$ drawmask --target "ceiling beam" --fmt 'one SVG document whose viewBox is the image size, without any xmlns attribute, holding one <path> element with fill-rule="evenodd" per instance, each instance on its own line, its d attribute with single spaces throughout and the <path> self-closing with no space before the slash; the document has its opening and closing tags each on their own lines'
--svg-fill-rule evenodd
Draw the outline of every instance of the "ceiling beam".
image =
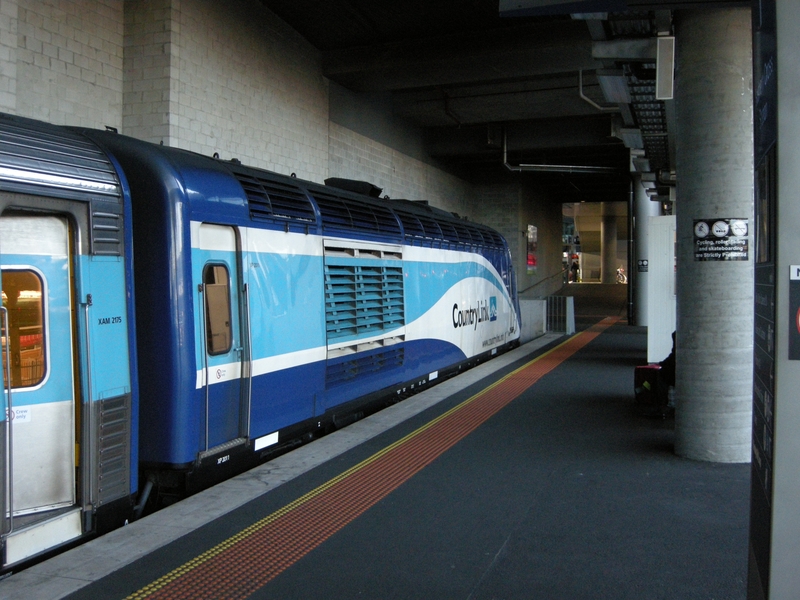
<svg viewBox="0 0 800 600">
<path fill-rule="evenodd" d="M 652 38 L 629 39 L 623 39 L 607 41 L 597 41 L 592 44 L 592 54 L 595 59 L 600 60 L 648 61 L 652 61 L 656 60 L 657 50 L 656 51 L 657 41 L 653 36 Z"/>
<path fill-rule="evenodd" d="M 611 118 L 608 114 L 584 118 L 550 119 L 531 122 L 508 123 L 502 126 L 492 125 L 430 128 L 425 132 L 426 149 L 433 157 L 452 157 L 476 155 L 483 153 L 497 154 L 502 138 L 503 128 L 506 134 L 509 150 L 524 149 L 537 150 L 583 146 L 620 145 L 620 140 L 611 137 Z"/>
<path fill-rule="evenodd" d="M 602 68 L 602 63 L 592 57 L 592 40 L 584 23 L 569 20 L 509 27 L 483 32 L 476 32 L 373 46 L 351 48 L 323 53 L 323 72 L 325 76 L 354 91 L 387 91 L 481 82 L 496 82 L 506 79 L 523 78 Z"/>
</svg>

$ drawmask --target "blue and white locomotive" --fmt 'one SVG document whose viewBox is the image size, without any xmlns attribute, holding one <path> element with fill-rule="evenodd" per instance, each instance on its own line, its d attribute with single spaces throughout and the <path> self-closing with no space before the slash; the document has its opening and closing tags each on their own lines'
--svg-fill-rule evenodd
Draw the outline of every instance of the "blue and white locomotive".
<svg viewBox="0 0 800 600">
<path fill-rule="evenodd" d="M 21 131 L 20 150 L 0 151 L 0 265 L 3 272 L 5 405 L 12 418 L 4 422 L 6 495 L 3 537 L 5 568 L 51 548 L 119 525 L 147 501 L 164 503 L 185 496 L 409 393 L 519 343 L 519 317 L 510 252 L 503 238 L 492 230 L 419 203 L 381 199 L 342 189 L 342 183 L 319 185 L 214 158 L 144 142 L 109 132 L 62 129 L 12 117 L 1 117 L 0 136 Z M 63 482 L 62 498 L 32 504 L 22 500 L 29 460 L 60 471 L 51 477 Z M 17 551 L 15 539 L 38 523 L 49 523 L 54 510 L 79 516 L 68 531 L 50 537 L 49 546 Z M 65 439 L 61 450 L 21 441 L 29 435 L 40 441 L 46 434 L 36 429 L 48 410 L 59 411 L 50 418 Z M 24 354 L 39 342 L 39 367 L 23 375 Z M 33 491 L 43 487 L 40 473 L 28 482 Z M 38 310 L 21 309 L 38 297 Z M 124 485 L 111 484 L 113 477 L 124 478 Z"/>
</svg>

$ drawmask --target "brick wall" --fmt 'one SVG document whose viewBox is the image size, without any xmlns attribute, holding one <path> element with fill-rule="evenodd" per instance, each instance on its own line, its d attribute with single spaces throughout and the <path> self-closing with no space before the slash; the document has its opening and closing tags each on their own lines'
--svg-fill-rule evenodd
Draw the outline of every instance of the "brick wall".
<svg viewBox="0 0 800 600">
<path fill-rule="evenodd" d="M 15 113 L 16 109 L 17 63 L 17 54 L 18 4 L 16 0 L 0 0 L 0 111 Z"/>
<path fill-rule="evenodd" d="M 125 133 L 210 155 L 216 152 L 223 158 L 239 158 L 243 163 L 318 181 L 328 176 L 328 129 L 327 84 L 321 75 L 320 57 L 317 51 L 255 0 L 231 2 L 209 2 L 201 0 L 126 1 L 126 73 L 131 78 L 125 85 Z"/>
<path fill-rule="evenodd" d="M 509 245 L 516 269 L 520 269 L 520 257 L 525 251 L 521 235 L 522 228 L 520 224 L 520 184 L 512 184 L 503 184 L 476 186 L 474 194 L 475 199 L 474 203 L 475 219 L 492 227 L 505 237 Z"/>
<path fill-rule="evenodd" d="M 561 204 L 545 197 L 531 185 L 522 181 L 518 183 L 479 186 L 474 190 L 476 219 L 498 230 L 508 242 L 517 276 L 518 290 L 530 289 L 531 296 L 546 296 L 561 288 L 562 284 L 561 272 L 562 224 Z M 522 235 L 529 224 L 536 226 L 538 235 L 536 255 L 537 261 L 536 269 L 529 273 L 527 269 L 527 237 Z"/>
<path fill-rule="evenodd" d="M 329 84 L 322 75 L 320 53 L 256 0 L 212 2 L 205 0 L 0 0 L 0 109 L 54 123 L 101 128 L 108 124 L 131 136 L 225 158 L 238 158 L 244 163 L 320 182 L 331 176 L 368 180 L 383 188 L 383 194 L 396 198 L 425 199 L 435 206 L 477 220 L 472 185 L 426 162 L 424 156 L 411 156 L 377 130 L 368 137 L 329 120 Z M 407 136 L 421 135 L 416 130 L 408 129 Z"/>
<path fill-rule="evenodd" d="M 519 291 L 531 286 L 529 294 L 536 297 L 543 297 L 558 291 L 563 286 L 562 263 L 563 237 L 563 224 L 562 205 L 546 197 L 534 187 L 530 185 L 523 185 L 521 193 L 521 209 L 519 215 L 519 235 L 524 247 L 527 241 L 520 234 L 530 224 L 536 226 L 538 231 L 537 264 L 535 272 L 529 274 L 524 259 L 515 264 L 518 270 Z"/>
<path fill-rule="evenodd" d="M 123 63 L 123 0 L 20 0 L 16 3 L 3 0 L 0 6 L 1 48 L 13 46 L 13 5 L 17 4 L 16 35 L 16 51 L 9 53 L 9 69 L 13 70 L 15 98 L 3 101 L 4 106 L 19 114 L 58 124 L 81 125 L 101 128 L 105 125 L 121 127 Z M 3 85 L 0 92 L 12 93 Z M 6 33 L 6 24 L 12 30 Z"/>
<path fill-rule="evenodd" d="M 329 128 L 329 176 L 368 181 L 383 189 L 382 195 L 387 195 L 391 198 L 401 198 L 415 200 L 427 200 L 436 207 L 469 217 L 472 210 L 472 189 L 466 182 L 435 167 L 397 151 L 388 146 L 332 122 Z"/>
<path fill-rule="evenodd" d="M 177 54 L 178 45 L 173 42 L 173 27 L 178 27 L 172 0 L 127 0 L 125 4 L 124 23 L 124 64 L 125 76 L 123 91 L 122 133 L 149 141 L 171 143 L 170 123 L 172 79 L 178 70 L 173 71 L 173 54 Z"/>
<path fill-rule="evenodd" d="M 433 205 L 494 227 L 508 239 L 523 288 L 560 267 L 560 213 L 538 205 L 542 200 L 519 184 L 475 187 L 425 161 L 421 143 L 410 143 L 415 151 L 401 151 L 397 140 L 417 140 L 420 132 L 397 125 L 387 112 L 375 120 L 393 125 L 359 133 L 330 119 L 330 87 L 322 72 L 320 53 L 256 0 L 0 0 L 0 109 L 54 123 L 101 128 L 108 124 L 129 135 L 228 159 L 235 157 L 248 164 L 320 182 L 331 176 L 371 181 L 392 198 L 425 199 Z M 523 229 L 528 221 L 540 228 L 540 268 L 531 277 L 525 273 Z M 367 102 L 369 110 L 379 112 L 391 109 L 361 100 L 347 104 L 357 124 L 363 109 L 357 102 Z"/>
</svg>

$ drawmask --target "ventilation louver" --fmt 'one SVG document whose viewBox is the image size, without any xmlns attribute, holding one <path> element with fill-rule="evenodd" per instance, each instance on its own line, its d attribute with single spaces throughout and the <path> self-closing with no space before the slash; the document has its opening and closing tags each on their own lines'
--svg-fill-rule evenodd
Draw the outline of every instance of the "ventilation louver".
<svg viewBox="0 0 800 600">
<path fill-rule="evenodd" d="M 284 182 L 260 176 L 256 171 L 239 168 L 229 167 L 241 185 L 245 192 L 248 201 L 251 219 L 259 221 L 298 221 L 308 224 L 316 221 L 314 210 L 312 205 L 306 194 L 297 186 Z"/>
<path fill-rule="evenodd" d="M 91 253 L 95 255 L 118 256 L 123 256 L 123 220 L 120 206 L 96 200 L 92 200 L 91 205 L 90 221 L 91 233 Z"/>
<path fill-rule="evenodd" d="M 328 343 L 379 335 L 394 330 L 404 325 L 403 277 L 401 267 L 343 264 L 335 259 L 326 260 L 325 271 L 326 327 Z"/>
<path fill-rule="evenodd" d="M 321 191 L 313 191 L 312 193 L 321 214 L 323 231 L 327 233 L 344 233 L 352 231 L 374 234 L 389 235 L 399 237 L 401 232 L 398 222 L 393 213 L 388 209 L 375 204 L 368 204 Z"/>
<path fill-rule="evenodd" d="M 328 362 L 326 370 L 326 387 L 329 389 L 346 384 L 357 378 L 362 378 L 372 374 L 400 367 L 404 362 L 404 345 L 397 345 L 373 352 L 341 358 Z"/>
</svg>

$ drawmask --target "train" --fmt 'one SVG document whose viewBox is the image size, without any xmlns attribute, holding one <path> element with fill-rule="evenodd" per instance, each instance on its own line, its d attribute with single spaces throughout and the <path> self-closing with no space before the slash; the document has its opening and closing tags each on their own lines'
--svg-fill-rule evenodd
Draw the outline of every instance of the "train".
<svg viewBox="0 0 800 600">
<path fill-rule="evenodd" d="M 0 246 L 3 388 L 0 430 L 0 560 L 0 572 L 12 572 L 230 477 L 518 345 L 521 325 L 512 257 L 505 239 L 492 229 L 418 201 L 381 199 L 379 189 L 368 183 L 335 179 L 319 184 L 211 156 L 134 139 L 114 131 L 60 126 L 0 113 Z"/>
</svg>

